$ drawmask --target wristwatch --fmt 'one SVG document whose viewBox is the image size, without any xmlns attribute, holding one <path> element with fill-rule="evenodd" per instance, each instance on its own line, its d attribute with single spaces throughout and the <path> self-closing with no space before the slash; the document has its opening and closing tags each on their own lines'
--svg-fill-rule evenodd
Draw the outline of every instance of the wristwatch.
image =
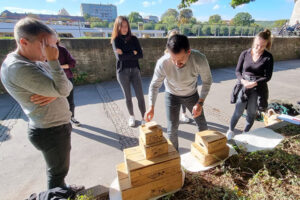
<svg viewBox="0 0 300 200">
<path fill-rule="evenodd" d="M 200 102 L 199 100 L 197 103 L 202 106 L 203 106 L 204 102 L 202 101 Z"/>
</svg>

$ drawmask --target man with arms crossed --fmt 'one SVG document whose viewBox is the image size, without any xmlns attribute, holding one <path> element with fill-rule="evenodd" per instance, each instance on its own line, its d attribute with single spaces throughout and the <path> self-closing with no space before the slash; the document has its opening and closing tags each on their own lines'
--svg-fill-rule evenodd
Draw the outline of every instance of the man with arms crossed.
<svg viewBox="0 0 300 200">
<path fill-rule="evenodd" d="M 28 136 L 30 141 L 37 149 L 41 151 L 46 162 L 47 166 L 48 189 L 58 187 L 69 188 L 76 192 L 84 188 L 81 186 L 67 186 L 64 180 L 69 170 L 71 143 L 71 135 L 72 127 L 70 123 L 71 115 L 66 97 L 67 97 L 72 89 L 72 85 L 66 76 L 58 61 L 58 50 L 56 46 L 57 38 L 56 33 L 50 28 L 39 20 L 27 17 L 17 22 L 14 29 L 14 35 L 17 45 L 17 49 L 13 52 L 7 55 L 1 67 L 1 80 L 4 86 L 11 96 L 18 102 L 29 119 Z"/>
</svg>

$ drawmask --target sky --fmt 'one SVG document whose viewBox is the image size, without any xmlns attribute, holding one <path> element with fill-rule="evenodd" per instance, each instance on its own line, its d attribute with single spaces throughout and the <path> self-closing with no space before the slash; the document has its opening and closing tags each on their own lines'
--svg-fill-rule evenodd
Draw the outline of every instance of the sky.
<svg viewBox="0 0 300 200">
<path fill-rule="evenodd" d="M 133 11 L 139 12 L 142 16 L 153 15 L 160 17 L 167 9 L 172 8 L 176 9 L 181 0 L 25 0 L 0 0 L 0 12 L 7 10 L 14 12 L 22 13 L 26 12 L 44 14 L 57 14 L 58 10 L 64 8 L 68 11 L 70 15 L 75 15 L 80 16 L 80 3 L 113 4 L 117 6 L 118 15 L 127 15 Z M 238 7 L 234 9 L 230 6 L 230 0 L 200 0 L 196 3 L 192 4 L 190 8 L 192 9 L 194 17 L 200 21 L 207 21 L 211 15 L 218 14 L 222 17 L 223 20 L 231 20 L 238 12 L 247 12 L 251 14 L 253 19 L 258 20 L 267 20 L 290 19 L 294 5 L 294 0 L 256 0 L 253 2 Z"/>
</svg>

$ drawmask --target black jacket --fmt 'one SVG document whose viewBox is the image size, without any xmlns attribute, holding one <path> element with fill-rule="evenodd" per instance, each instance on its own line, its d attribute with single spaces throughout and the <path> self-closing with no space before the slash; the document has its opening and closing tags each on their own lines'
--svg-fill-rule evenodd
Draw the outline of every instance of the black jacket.
<svg viewBox="0 0 300 200">
<path fill-rule="evenodd" d="M 133 68 L 138 67 L 140 70 L 140 68 L 138 60 L 139 59 L 143 58 L 143 53 L 139 42 L 136 36 L 131 36 L 130 39 L 127 39 L 127 36 L 118 36 L 112 43 L 113 50 L 115 54 L 116 58 L 116 64 L 117 72 L 121 71 L 125 68 Z M 121 49 L 123 53 L 122 55 L 121 55 L 117 53 L 116 52 L 117 49 Z M 133 50 L 137 51 L 137 53 L 138 54 L 134 55 Z"/>
</svg>

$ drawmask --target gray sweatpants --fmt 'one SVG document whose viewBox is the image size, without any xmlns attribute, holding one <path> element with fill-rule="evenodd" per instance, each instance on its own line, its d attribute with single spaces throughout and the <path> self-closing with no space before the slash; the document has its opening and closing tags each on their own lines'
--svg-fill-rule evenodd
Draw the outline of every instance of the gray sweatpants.
<svg viewBox="0 0 300 200">
<path fill-rule="evenodd" d="M 120 85 L 122 90 L 125 97 L 127 108 L 130 115 L 134 115 L 133 109 L 132 96 L 131 89 L 131 85 L 133 86 L 138 103 L 139 109 L 143 119 L 146 110 L 145 103 L 142 86 L 141 75 L 140 71 L 137 67 L 135 68 L 126 68 L 121 71 L 117 73 L 117 79 Z"/>
</svg>

